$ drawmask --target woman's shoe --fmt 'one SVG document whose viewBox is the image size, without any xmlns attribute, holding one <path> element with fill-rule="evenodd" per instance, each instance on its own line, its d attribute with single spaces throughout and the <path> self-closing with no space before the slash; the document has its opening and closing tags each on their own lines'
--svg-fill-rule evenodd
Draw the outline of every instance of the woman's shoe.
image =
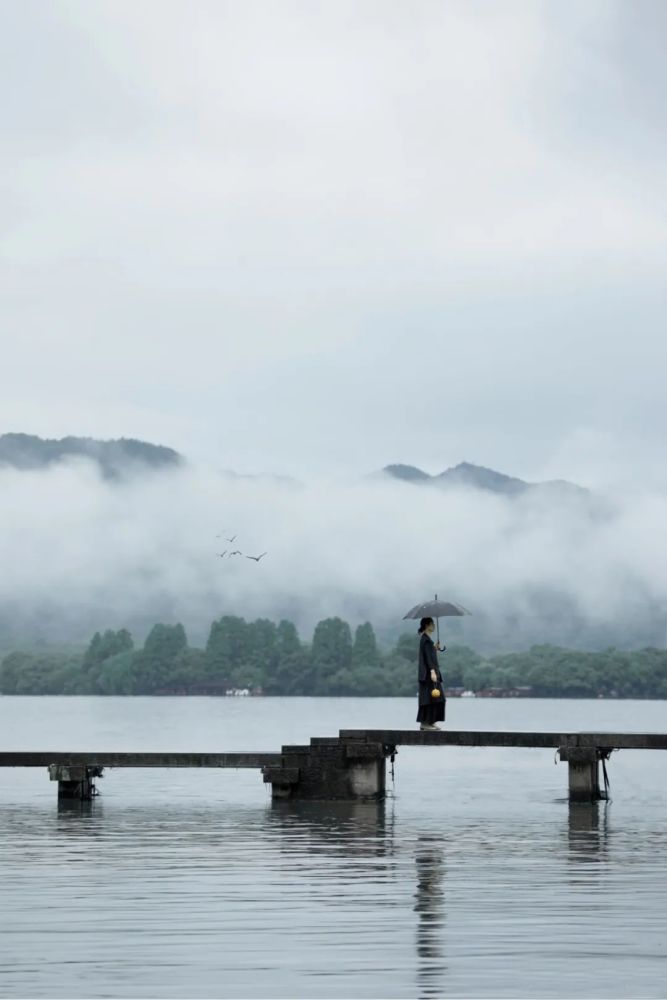
<svg viewBox="0 0 667 1000">
<path fill-rule="evenodd" d="M 437 726 L 433 725 L 425 724 L 421 724 L 420 726 L 420 730 L 423 731 L 433 731 L 433 730 L 438 728 Z"/>
</svg>

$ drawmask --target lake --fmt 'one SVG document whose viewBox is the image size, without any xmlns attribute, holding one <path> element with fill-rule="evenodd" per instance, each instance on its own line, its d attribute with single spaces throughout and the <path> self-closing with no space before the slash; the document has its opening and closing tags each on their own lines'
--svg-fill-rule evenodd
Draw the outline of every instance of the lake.
<svg viewBox="0 0 667 1000">
<path fill-rule="evenodd" d="M 548 749 L 400 748 L 385 803 L 273 803 L 259 771 L 120 770 L 106 772 L 93 803 L 57 805 L 56 787 L 43 769 L 0 770 L 0 997 L 309 998 L 495 997 L 658 998 L 667 996 L 667 757 L 663 751 L 614 752 L 609 767 L 613 802 L 571 807 L 566 800 L 567 770 Z M 414 726 L 416 699 L 164 698 L 38 698 L 0 697 L 0 750 L 271 750 L 349 728 Z M 474 729 L 665 731 L 667 703 L 659 702 L 456 699 L 447 704 L 447 727 Z"/>
</svg>

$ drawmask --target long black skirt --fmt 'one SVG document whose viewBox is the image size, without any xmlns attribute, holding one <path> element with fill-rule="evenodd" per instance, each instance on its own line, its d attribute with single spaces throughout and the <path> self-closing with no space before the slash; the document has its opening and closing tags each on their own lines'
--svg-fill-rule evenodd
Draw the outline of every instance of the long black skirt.
<svg viewBox="0 0 667 1000">
<path fill-rule="evenodd" d="M 439 699 L 434 699 L 428 704 L 419 706 L 417 718 L 417 722 L 431 725 L 445 720 L 445 699 L 441 698 Z"/>
</svg>

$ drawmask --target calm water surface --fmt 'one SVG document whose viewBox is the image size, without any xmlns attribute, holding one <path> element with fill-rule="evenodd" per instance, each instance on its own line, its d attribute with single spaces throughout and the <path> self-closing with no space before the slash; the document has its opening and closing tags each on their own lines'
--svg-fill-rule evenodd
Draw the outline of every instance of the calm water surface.
<svg viewBox="0 0 667 1000">
<path fill-rule="evenodd" d="M 661 998 L 667 996 L 667 754 L 625 750 L 611 757 L 612 803 L 572 807 L 566 802 L 567 768 L 548 750 L 443 748 L 400 748 L 392 796 L 383 804 L 272 804 L 258 771 L 117 770 L 106 773 L 99 798 L 88 806 L 58 807 L 55 787 L 43 770 L 0 770 L 0 997 L 292 998 L 511 997 Z M 278 750 L 281 744 L 336 734 L 340 728 L 413 726 L 415 703 L 404 699 L 293 699 L 9 698 L 0 698 L 0 749 L 109 750 Z M 449 701 L 447 725 L 456 728 L 666 731 L 665 702 L 470 701 Z"/>
</svg>

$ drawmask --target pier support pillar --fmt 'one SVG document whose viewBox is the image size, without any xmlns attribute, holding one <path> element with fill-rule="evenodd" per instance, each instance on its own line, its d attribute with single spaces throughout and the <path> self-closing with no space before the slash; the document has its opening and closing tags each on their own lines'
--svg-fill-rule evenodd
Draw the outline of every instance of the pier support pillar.
<svg viewBox="0 0 667 1000">
<path fill-rule="evenodd" d="M 271 783 L 273 799 L 344 800 L 382 800 L 385 795 L 386 780 L 385 749 L 381 744 L 368 744 L 348 745 L 334 738 L 330 740 L 318 740 L 310 746 L 287 746 L 282 748 L 283 759 L 280 766 L 270 766 L 263 769 L 264 783 Z"/>
<path fill-rule="evenodd" d="M 90 800 L 95 796 L 96 792 L 94 779 L 103 775 L 103 768 L 98 766 L 80 765 L 67 765 L 57 764 L 48 766 L 50 780 L 58 782 L 58 799 L 67 799 Z"/>
<path fill-rule="evenodd" d="M 386 766 L 384 757 L 370 761 L 354 763 L 348 766 L 349 785 L 352 799 L 384 799 L 386 783 Z"/>
<path fill-rule="evenodd" d="M 574 802 L 590 802 L 597 801 L 602 798 L 599 781 L 599 750 L 594 747 L 583 747 L 571 748 L 560 747 L 559 754 L 561 761 L 567 761 L 568 769 L 569 801 Z"/>
</svg>

